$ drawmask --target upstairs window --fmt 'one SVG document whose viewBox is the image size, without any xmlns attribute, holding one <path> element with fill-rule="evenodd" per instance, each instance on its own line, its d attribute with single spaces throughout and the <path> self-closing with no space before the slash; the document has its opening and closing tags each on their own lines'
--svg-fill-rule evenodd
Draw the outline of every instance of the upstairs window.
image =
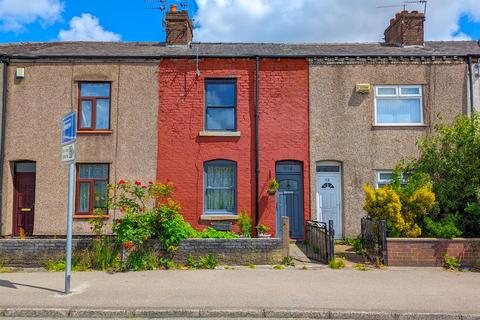
<svg viewBox="0 0 480 320">
<path fill-rule="evenodd" d="M 415 86 L 410 85 L 406 86 L 375 86 L 375 125 L 423 125 L 422 87 L 418 85 Z"/>
<path fill-rule="evenodd" d="M 232 79 L 210 79 L 205 81 L 205 130 L 210 131 L 236 131 L 236 80 Z"/>
<path fill-rule="evenodd" d="M 86 215 L 90 215 L 94 213 L 94 210 L 98 209 L 107 210 L 108 183 L 109 177 L 109 164 L 77 164 L 77 197 L 76 214 L 79 215 L 83 214 Z"/>
<path fill-rule="evenodd" d="M 205 214 L 234 214 L 236 207 L 236 184 L 237 170 L 236 163 L 232 161 L 222 160 L 206 161 L 204 167 L 205 209 Z"/>
<path fill-rule="evenodd" d="M 108 82 L 81 82 L 79 85 L 79 108 L 78 115 L 79 113 L 78 126 L 79 130 L 110 130 L 110 90 L 111 84 Z"/>
</svg>

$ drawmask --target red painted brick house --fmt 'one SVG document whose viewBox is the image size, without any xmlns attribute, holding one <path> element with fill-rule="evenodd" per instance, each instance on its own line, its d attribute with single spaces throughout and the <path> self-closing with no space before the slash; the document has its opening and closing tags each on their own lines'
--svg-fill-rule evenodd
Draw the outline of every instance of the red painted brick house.
<svg viewBox="0 0 480 320">
<path fill-rule="evenodd" d="M 209 224 L 213 221 L 235 221 L 240 211 L 246 211 L 254 221 L 268 226 L 272 234 L 276 234 L 276 196 L 269 196 L 267 192 L 269 181 L 277 177 L 281 190 L 291 192 L 286 201 L 294 201 L 296 208 L 291 217 L 293 237 L 302 238 L 304 220 L 310 217 L 303 214 L 310 212 L 309 200 L 308 102 L 308 62 L 304 59 L 264 59 L 233 57 L 229 59 L 205 58 L 197 59 L 170 59 L 161 61 L 159 69 L 160 104 L 158 121 L 159 147 L 157 170 L 159 179 L 171 179 L 179 188 L 175 196 L 184 206 L 183 211 L 187 221 L 198 227 Z M 256 190 L 257 172 L 258 168 L 258 191 Z M 258 128 L 255 120 L 258 109 Z M 258 209 L 256 198 L 258 193 Z"/>
</svg>

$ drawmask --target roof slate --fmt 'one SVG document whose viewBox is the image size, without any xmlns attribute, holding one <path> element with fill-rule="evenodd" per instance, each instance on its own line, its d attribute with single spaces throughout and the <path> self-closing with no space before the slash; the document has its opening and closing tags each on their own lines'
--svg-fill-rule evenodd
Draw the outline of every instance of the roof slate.
<svg viewBox="0 0 480 320">
<path fill-rule="evenodd" d="M 92 57 L 103 58 L 147 58 L 151 59 L 167 57 L 194 57 L 198 56 L 203 57 L 252 57 L 256 56 L 265 57 L 269 56 L 288 57 L 363 56 L 453 56 L 480 55 L 480 45 L 475 41 L 435 41 L 433 42 L 426 42 L 424 47 L 394 47 L 379 43 L 310 44 L 255 43 L 193 43 L 189 46 L 167 46 L 163 43 L 149 42 L 53 42 L 0 44 L 0 54 L 16 58 L 88 58 Z"/>
</svg>

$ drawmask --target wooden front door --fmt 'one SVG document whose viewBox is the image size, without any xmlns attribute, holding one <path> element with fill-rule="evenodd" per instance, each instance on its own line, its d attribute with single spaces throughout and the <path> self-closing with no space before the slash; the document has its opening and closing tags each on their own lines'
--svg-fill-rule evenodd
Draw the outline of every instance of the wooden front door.
<svg viewBox="0 0 480 320">
<path fill-rule="evenodd" d="M 34 226 L 35 198 L 35 162 L 19 162 L 15 163 L 14 184 L 13 231 L 13 236 L 19 236 L 22 232 L 26 235 L 32 235 Z"/>
</svg>

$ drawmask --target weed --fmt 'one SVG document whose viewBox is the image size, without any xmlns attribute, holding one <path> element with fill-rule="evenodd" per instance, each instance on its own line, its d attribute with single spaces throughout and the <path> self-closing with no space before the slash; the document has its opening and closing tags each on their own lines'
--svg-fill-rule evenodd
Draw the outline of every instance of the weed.
<svg viewBox="0 0 480 320">
<path fill-rule="evenodd" d="M 285 266 L 289 266 L 293 267 L 295 266 L 295 262 L 293 258 L 289 256 L 285 256 L 283 260 L 283 265 Z"/>
<path fill-rule="evenodd" d="M 225 268 L 223 269 L 228 270 L 235 270 L 235 267 L 229 266 L 228 265 L 223 267 Z"/>
<path fill-rule="evenodd" d="M 445 255 L 443 257 L 443 262 L 444 266 L 447 270 L 452 271 L 459 268 L 460 266 L 460 264 L 456 258 L 454 257 L 449 256 L 446 252 Z"/>
<path fill-rule="evenodd" d="M 282 265 L 275 265 L 273 268 L 273 269 L 278 270 L 283 270 L 285 267 Z"/>
<path fill-rule="evenodd" d="M 307 270 L 308 269 L 307 265 L 304 264 L 301 268 L 303 270 Z"/>
<path fill-rule="evenodd" d="M 149 250 L 143 251 L 145 250 L 139 250 L 131 253 L 128 257 L 126 262 L 125 269 L 135 271 L 154 270 L 158 268 L 159 262 L 155 252 Z"/>
<path fill-rule="evenodd" d="M 6 267 L 5 268 L 4 263 L 2 259 L 0 259 L 0 273 L 12 273 L 13 271 L 13 269 L 8 267 Z"/>
<path fill-rule="evenodd" d="M 256 269 L 256 265 L 252 264 L 250 264 L 249 263 L 248 268 L 252 269 Z"/>
<path fill-rule="evenodd" d="M 177 266 L 171 259 L 165 258 L 160 258 L 158 261 L 159 266 L 165 269 L 170 270 L 168 269 L 173 269 L 177 268 Z"/>
<path fill-rule="evenodd" d="M 333 259 L 329 261 L 328 266 L 332 269 L 341 269 L 345 267 L 345 264 L 343 259 L 338 257 L 334 257 Z"/>
<path fill-rule="evenodd" d="M 218 262 L 213 254 L 208 254 L 207 258 L 202 256 L 197 259 L 196 261 L 192 255 L 187 256 L 187 265 L 189 269 L 214 269 L 218 266 Z"/>
<path fill-rule="evenodd" d="M 361 271 L 369 271 L 370 269 L 364 264 L 355 264 L 354 267 L 356 270 Z"/>
</svg>

